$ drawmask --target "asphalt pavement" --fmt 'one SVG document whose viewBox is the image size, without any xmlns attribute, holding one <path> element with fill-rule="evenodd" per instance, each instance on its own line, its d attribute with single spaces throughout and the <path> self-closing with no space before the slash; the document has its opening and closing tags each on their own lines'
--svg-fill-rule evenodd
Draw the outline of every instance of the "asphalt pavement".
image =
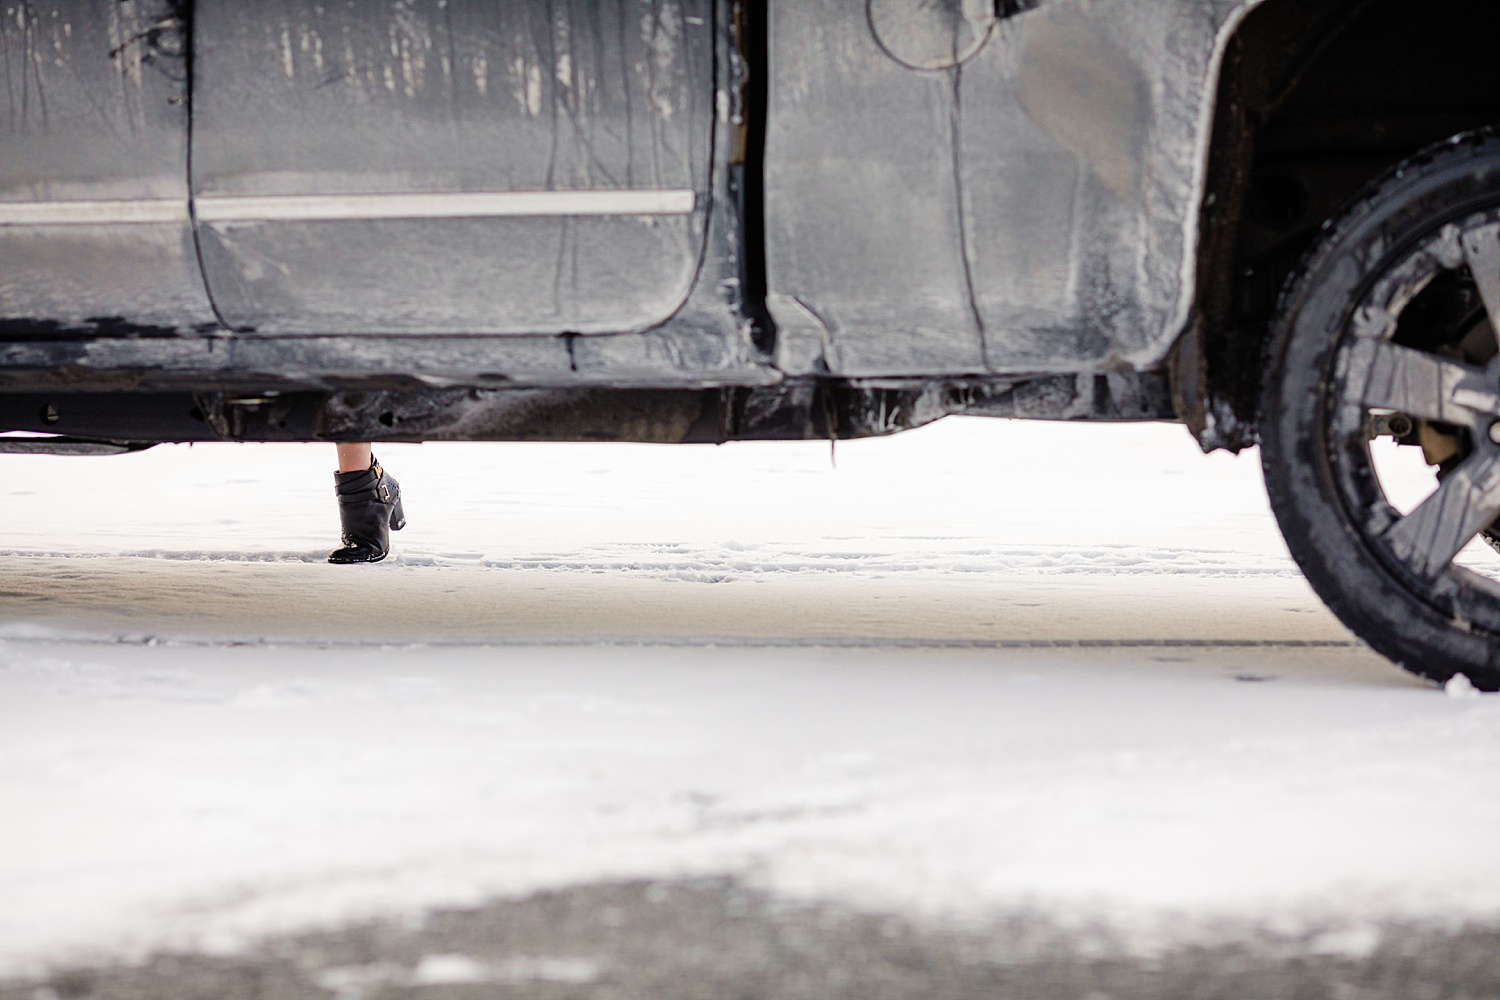
<svg viewBox="0 0 1500 1000">
<path fill-rule="evenodd" d="M 371 923 L 331 933 L 277 937 L 233 956 L 164 953 L 135 964 L 59 969 L 46 977 L 0 982 L 0 1000 L 305 1000 L 322 997 L 355 1000 L 836 1000 L 1378 1000 L 1487 1000 L 1500 994 L 1500 926 L 1472 923 L 1440 931 L 1392 924 L 1358 938 L 1309 927 L 1293 935 L 1261 927 L 1221 927 L 1210 931 L 1218 940 L 1148 955 L 1133 954 L 1105 930 L 1059 926 L 1038 913 L 1018 912 L 978 927 L 935 930 L 895 916 L 780 902 L 728 880 L 590 885 L 470 909 L 437 911 L 419 923 Z"/>
</svg>

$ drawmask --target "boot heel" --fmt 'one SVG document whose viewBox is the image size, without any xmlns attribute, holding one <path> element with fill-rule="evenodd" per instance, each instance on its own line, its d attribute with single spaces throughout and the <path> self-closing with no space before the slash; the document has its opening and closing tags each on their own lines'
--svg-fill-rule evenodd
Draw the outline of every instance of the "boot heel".
<svg viewBox="0 0 1500 1000">
<path fill-rule="evenodd" d="M 402 500 L 398 497 L 393 506 L 390 521 L 390 530 L 395 531 L 401 531 L 406 525 L 406 521 L 403 504 Z"/>
</svg>

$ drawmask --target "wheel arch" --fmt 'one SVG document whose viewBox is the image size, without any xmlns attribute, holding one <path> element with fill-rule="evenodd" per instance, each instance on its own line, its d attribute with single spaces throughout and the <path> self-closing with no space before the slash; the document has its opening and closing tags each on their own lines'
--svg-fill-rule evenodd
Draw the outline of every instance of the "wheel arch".
<svg viewBox="0 0 1500 1000">
<path fill-rule="evenodd" d="M 1238 450 L 1258 443 L 1257 403 L 1264 341 L 1279 295 L 1322 229 L 1376 177 L 1433 142 L 1472 128 L 1500 123 L 1500 75 L 1484 72 L 1483 40 L 1500 34 L 1500 5 L 1474 5 L 1461 0 L 1433 0 L 1417 9 L 1401 0 L 1265 0 L 1246 15 L 1228 41 L 1217 81 L 1206 178 L 1200 212 L 1193 315 L 1171 359 L 1176 407 L 1204 448 Z"/>
</svg>

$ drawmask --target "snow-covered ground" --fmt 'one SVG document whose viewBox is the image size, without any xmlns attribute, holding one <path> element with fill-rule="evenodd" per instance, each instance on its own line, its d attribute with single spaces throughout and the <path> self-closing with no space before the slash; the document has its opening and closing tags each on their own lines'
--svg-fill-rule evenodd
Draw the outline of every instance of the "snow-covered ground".
<svg viewBox="0 0 1500 1000">
<path fill-rule="evenodd" d="M 378 453 L 403 484 L 412 524 L 397 540 L 394 560 L 369 572 L 322 565 L 337 536 L 330 447 L 199 445 L 106 459 L 0 457 L 0 555 L 7 584 L 0 608 L 9 621 L 60 624 L 88 634 L 452 639 L 614 636 L 829 636 L 964 639 L 1345 639 L 1302 582 L 1268 516 L 1255 458 L 1203 457 L 1180 427 L 1100 427 L 954 419 L 895 438 L 840 444 L 835 458 L 826 443 L 750 443 L 725 446 L 471 445 L 386 446 Z"/>
<path fill-rule="evenodd" d="M 730 874 L 785 897 L 832 900 L 938 922 L 1033 909 L 1065 919 L 1105 920 L 1146 942 L 1242 921 L 1346 928 L 1330 946 L 1360 950 L 1379 919 L 1500 918 L 1500 701 L 1452 696 L 1416 683 L 1351 641 L 1296 574 L 1266 509 L 1254 457 L 1202 456 L 1181 428 L 1070 426 L 955 419 L 886 441 L 827 444 L 746 444 L 714 448 L 571 445 L 389 445 L 379 453 L 404 486 L 411 523 L 387 564 L 343 569 L 320 562 L 336 536 L 328 446 L 194 446 L 108 459 L 0 458 L 0 974 L 168 947 L 229 948 L 259 935 L 610 879 Z"/>
</svg>

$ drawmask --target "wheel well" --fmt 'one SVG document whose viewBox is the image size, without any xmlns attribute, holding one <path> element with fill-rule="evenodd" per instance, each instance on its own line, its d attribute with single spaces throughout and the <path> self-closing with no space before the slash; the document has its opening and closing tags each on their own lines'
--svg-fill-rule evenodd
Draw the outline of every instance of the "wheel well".
<svg viewBox="0 0 1500 1000">
<path fill-rule="evenodd" d="M 1500 5 L 1451 0 L 1267 0 L 1248 15 L 1228 44 L 1219 81 L 1207 184 L 1201 216 L 1195 319 L 1174 357 L 1179 409 L 1204 447 L 1237 450 L 1257 442 L 1256 413 L 1262 347 L 1281 289 L 1328 220 L 1375 178 L 1425 146 L 1469 129 L 1500 123 L 1500 74 L 1494 73 L 1491 46 L 1500 33 Z"/>
</svg>

